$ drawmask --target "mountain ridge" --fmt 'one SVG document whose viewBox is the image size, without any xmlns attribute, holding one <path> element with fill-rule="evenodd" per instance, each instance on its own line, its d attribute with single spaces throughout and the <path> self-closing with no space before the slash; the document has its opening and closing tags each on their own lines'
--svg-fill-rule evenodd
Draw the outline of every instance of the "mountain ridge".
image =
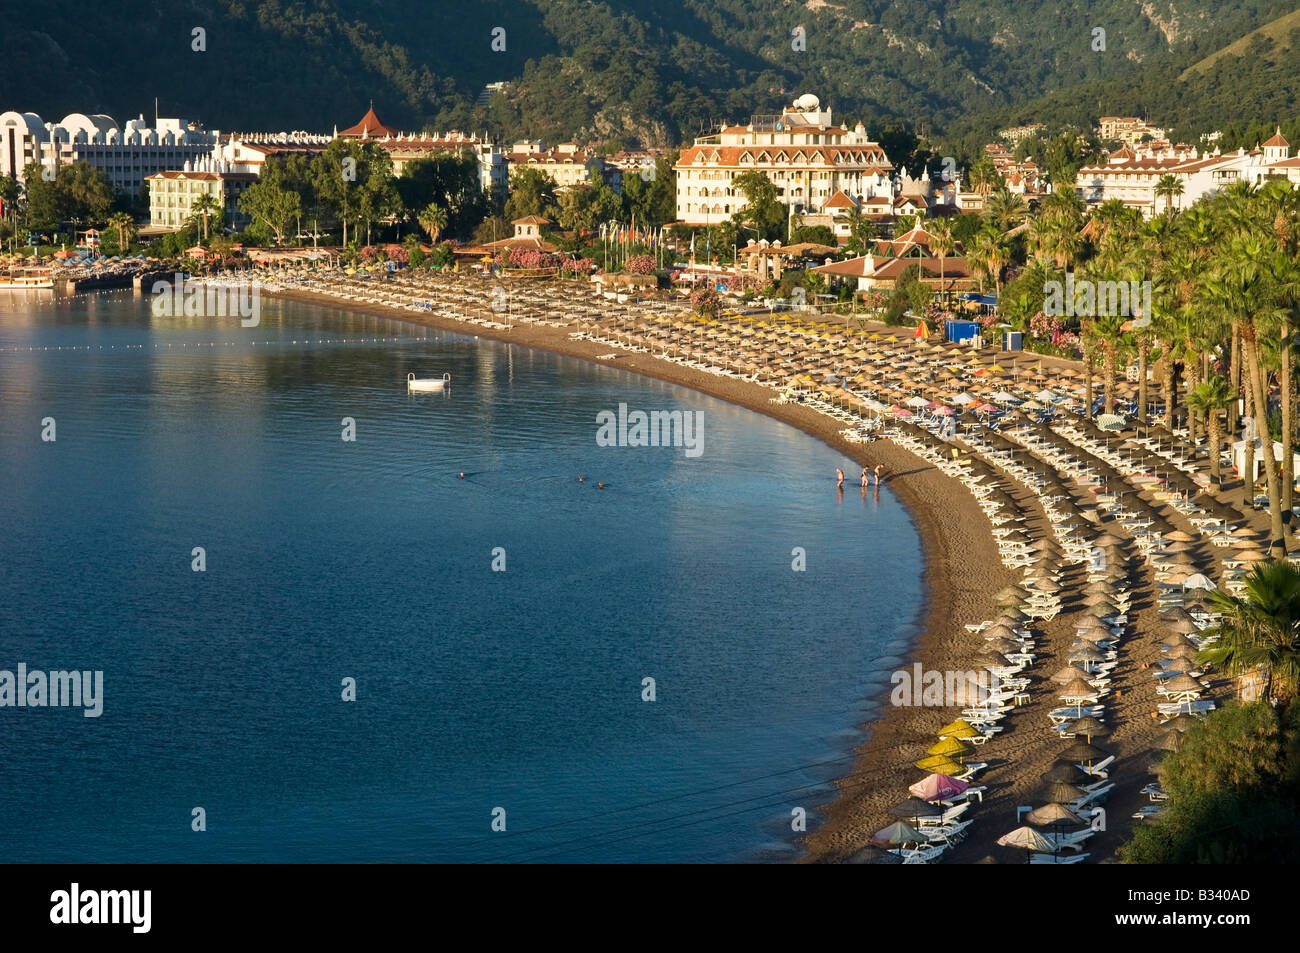
<svg viewBox="0 0 1300 953">
<path fill-rule="evenodd" d="M 356 121 L 371 100 L 388 123 L 407 129 L 461 128 L 507 138 L 626 139 L 649 145 L 676 145 L 720 120 L 745 121 L 751 114 L 776 112 L 800 93 L 813 92 L 845 119 L 952 129 L 1077 89 L 1088 92 L 1207 57 L 1221 49 L 1224 36 L 1243 37 L 1260 23 L 1293 11 L 1288 0 L 1162 0 L 1158 2 L 1022 0 L 1013 6 L 994 0 L 486 0 L 468 7 L 445 3 L 418 9 L 390 0 L 155 0 L 124 29 L 119 13 L 92 6 L 56 20 L 40 7 L 12 5 L 0 52 L 9 66 L 0 76 L 0 107 L 38 112 L 49 121 L 74 110 L 132 117 L 160 98 L 160 110 L 224 129 L 329 129 Z M 484 107 L 475 104 L 485 83 L 511 84 Z M 1106 29 L 1106 50 L 1094 50 L 1094 29 Z M 193 30 L 204 30 L 204 50 L 194 50 Z M 498 29 L 504 49 L 491 47 Z"/>
</svg>

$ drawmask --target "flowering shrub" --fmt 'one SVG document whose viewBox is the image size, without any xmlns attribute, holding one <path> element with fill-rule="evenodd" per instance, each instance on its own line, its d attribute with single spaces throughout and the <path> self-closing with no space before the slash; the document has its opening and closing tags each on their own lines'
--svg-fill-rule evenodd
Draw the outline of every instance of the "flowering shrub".
<svg viewBox="0 0 1300 953">
<path fill-rule="evenodd" d="M 648 275 L 653 273 L 656 269 L 656 261 L 653 255 L 636 255 L 628 258 L 624 264 L 625 271 L 630 274 L 641 275 Z"/>
<path fill-rule="evenodd" d="M 863 292 L 863 303 L 869 309 L 875 311 L 881 311 L 886 307 L 888 300 L 887 296 L 882 292 Z"/>
<path fill-rule="evenodd" d="M 720 297 L 717 291 L 707 285 L 696 288 L 689 298 L 696 313 L 702 315 L 716 315 L 720 305 Z"/>
<path fill-rule="evenodd" d="M 1000 320 L 999 316 L 995 313 L 988 313 L 979 315 L 977 320 L 981 328 L 986 331 L 990 330 L 996 326 Z"/>
<path fill-rule="evenodd" d="M 360 260 L 364 263 L 369 264 L 379 259 L 379 250 L 374 246 L 368 245 L 362 247 L 359 252 Z"/>
<path fill-rule="evenodd" d="M 589 275 L 596 269 L 596 263 L 591 258 L 576 258 L 564 253 L 559 259 L 558 266 L 561 273 L 576 275 Z"/>
<path fill-rule="evenodd" d="M 515 247 L 509 251 L 508 264 L 512 267 L 528 269 L 544 268 L 554 264 L 551 256 L 537 249 L 521 247 Z"/>
<path fill-rule="evenodd" d="M 386 259 L 401 264 L 406 264 L 409 262 L 410 252 L 408 248 L 396 245 L 388 245 L 385 250 Z"/>
<path fill-rule="evenodd" d="M 1056 342 L 1064 331 L 1065 325 L 1056 317 L 1050 317 L 1039 311 L 1029 320 L 1029 330 L 1032 335 L 1041 339 Z"/>
</svg>

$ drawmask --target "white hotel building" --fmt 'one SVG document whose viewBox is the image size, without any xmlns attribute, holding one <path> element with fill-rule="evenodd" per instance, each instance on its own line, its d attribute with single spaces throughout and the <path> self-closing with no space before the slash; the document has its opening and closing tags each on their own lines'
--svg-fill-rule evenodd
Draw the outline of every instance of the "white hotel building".
<svg viewBox="0 0 1300 953">
<path fill-rule="evenodd" d="M 748 125 L 724 127 L 719 133 L 697 138 L 692 146 L 683 150 L 674 169 L 677 174 L 677 219 L 683 223 L 700 225 L 717 224 L 745 206 L 746 198 L 731 184 L 736 176 L 748 171 L 760 171 L 776 186 L 780 200 L 795 213 L 821 213 L 826 203 L 840 191 L 860 204 L 871 198 L 894 199 L 893 167 L 881 146 L 868 138 L 861 123 L 853 130 L 832 124 L 831 109 L 821 109 L 818 97 L 804 94 L 778 116 L 754 116 Z"/>
<path fill-rule="evenodd" d="M 57 123 L 45 123 L 38 114 L 9 111 L 0 114 L 0 174 L 23 182 L 25 166 L 36 162 L 49 169 L 82 160 L 105 173 L 115 190 L 135 196 L 147 176 L 162 170 L 182 168 L 186 162 L 207 157 L 220 140 L 219 131 L 206 132 L 195 124 L 179 118 L 156 119 L 156 127 L 148 127 L 143 116 L 129 121 L 121 128 L 110 115 L 70 114 Z"/>
<path fill-rule="evenodd" d="M 1183 186 L 1182 194 L 1172 200 L 1173 208 L 1185 208 L 1207 195 L 1236 182 L 1244 181 L 1256 186 L 1273 177 L 1289 179 L 1293 185 L 1300 184 L 1300 159 L 1290 159 L 1290 145 L 1279 132 L 1256 149 L 1201 155 L 1193 147 L 1182 145 L 1162 148 L 1124 147 L 1110 154 L 1104 165 L 1084 166 L 1077 173 L 1075 191 L 1090 205 L 1117 199 L 1129 207 L 1137 208 L 1147 220 L 1166 209 L 1166 198 L 1154 196 L 1156 185 L 1164 175 L 1174 175 Z"/>
</svg>

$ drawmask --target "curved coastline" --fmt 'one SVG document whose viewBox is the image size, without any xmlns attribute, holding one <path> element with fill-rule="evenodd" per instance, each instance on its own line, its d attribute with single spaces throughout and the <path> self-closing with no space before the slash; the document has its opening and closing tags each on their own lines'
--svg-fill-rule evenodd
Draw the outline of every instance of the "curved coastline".
<svg viewBox="0 0 1300 953">
<path fill-rule="evenodd" d="M 544 350 L 620 368 L 685 387 L 765 415 L 799 429 L 860 465 L 885 465 L 886 481 L 914 522 L 922 547 L 925 598 L 916 616 L 917 633 L 904 660 L 908 667 L 918 662 L 926 669 L 964 668 L 965 653 L 958 649 L 956 634 L 965 623 L 979 621 L 994 606 L 994 593 L 1013 578 L 1003 566 L 985 517 L 972 496 L 960 483 L 900 446 L 883 439 L 860 445 L 840 437 L 843 425 L 800 403 L 774 403 L 771 387 L 707 373 L 646 354 L 622 354 L 614 361 L 600 359 L 607 348 L 594 342 L 569 338 L 567 330 L 528 324 L 504 331 L 467 323 L 433 311 L 417 312 L 373 303 L 359 304 L 301 290 L 265 291 L 271 296 L 357 313 L 372 314 L 412 324 Z M 888 688 L 865 700 L 876 703 L 879 713 L 859 726 L 865 736 L 836 782 L 839 794 L 817 811 L 820 821 L 798 844 L 805 853 L 801 862 L 841 862 L 862 846 L 868 833 L 863 827 L 903 790 L 916 771 L 901 751 L 929 727 L 930 711 L 889 706 Z M 827 474 L 827 492 L 833 492 L 833 474 Z"/>
</svg>

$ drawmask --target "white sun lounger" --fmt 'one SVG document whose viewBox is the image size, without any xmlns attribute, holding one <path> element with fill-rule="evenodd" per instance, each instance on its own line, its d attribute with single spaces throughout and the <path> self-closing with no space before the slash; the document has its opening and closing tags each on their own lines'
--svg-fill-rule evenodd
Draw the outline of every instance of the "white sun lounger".
<svg viewBox="0 0 1300 953">
<path fill-rule="evenodd" d="M 1043 836 L 1059 851 L 1068 849 L 1078 851 L 1082 850 L 1082 845 L 1096 833 L 1090 826 L 1081 830 L 1066 832 L 1044 832 Z"/>
<path fill-rule="evenodd" d="M 1090 766 L 1076 762 L 1077 765 L 1084 773 L 1106 780 L 1109 776 L 1108 768 L 1115 759 L 1115 755 L 1109 755 L 1108 757 Z"/>
</svg>

